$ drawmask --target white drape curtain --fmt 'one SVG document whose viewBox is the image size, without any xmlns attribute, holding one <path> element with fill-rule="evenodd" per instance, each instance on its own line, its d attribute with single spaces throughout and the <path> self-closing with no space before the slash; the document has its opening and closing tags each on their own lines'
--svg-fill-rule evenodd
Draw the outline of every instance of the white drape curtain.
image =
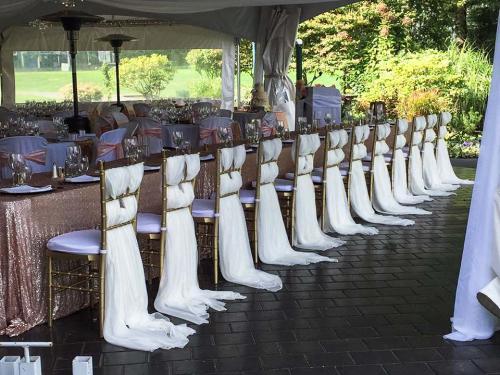
<svg viewBox="0 0 500 375">
<path fill-rule="evenodd" d="M 234 104 L 234 85 L 235 63 L 235 45 L 234 40 L 225 39 L 227 40 L 222 41 L 222 54 L 223 58 L 222 65 L 222 96 L 221 109 L 233 110 Z"/>
<path fill-rule="evenodd" d="M 455 303 L 454 316 L 452 322 L 453 332 L 445 337 L 453 340 L 464 341 L 490 338 L 494 333 L 499 322 L 477 302 L 476 293 L 490 282 L 493 278 L 491 253 L 493 244 L 493 235 L 500 230 L 494 227 L 493 223 L 494 207 L 493 203 L 496 190 L 500 184 L 500 126 L 500 108 L 498 104 L 500 100 L 500 22 L 497 31 L 493 75 L 485 120 L 481 147 L 469 216 Z"/>
<path fill-rule="evenodd" d="M 261 28 L 259 31 L 259 40 L 262 50 L 262 60 L 265 77 L 265 89 L 268 95 L 270 105 L 286 113 L 289 128 L 293 131 L 295 123 L 295 89 L 294 85 L 288 76 L 288 69 L 293 50 L 300 18 L 300 8 L 284 9 L 286 8 L 273 8 L 262 12 Z"/>
</svg>

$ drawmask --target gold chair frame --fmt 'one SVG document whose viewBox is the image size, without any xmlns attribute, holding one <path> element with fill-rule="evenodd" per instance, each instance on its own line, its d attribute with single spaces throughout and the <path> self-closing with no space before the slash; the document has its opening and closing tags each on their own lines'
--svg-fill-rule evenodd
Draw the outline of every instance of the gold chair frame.
<svg viewBox="0 0 500 375">
<path fill-rule="evenodd" d="M 96 254 L 77 254 L 54 251 L 47 249 L 48 265 L 48 284 L 49 288 L 48 299 L 48 326 L 51 328 L 53 324 L 53 299 L 54 295 L 60 293 L 64 290 L 71 290 L 88 294 L 90 304 L 92 307 L 92 295 L 97 293 L 98 299 L 98 308 L 99 332 L 101 337 L 103 336 L 104 316 L 105 308 L 105 275 L 107 240 L 107 232 L 111 230 L 126 226 L 132 224 L 135 231 L 136 227 L 137 212 L 134 218 L 126 222 L 120 224 L 109 226 L 107 224 L 107 203 L 118 199 L 119 200 L 133 195 L 139 201 L 140 187 L 134 192 L 127 192 L 115 198 L 106 198 L 105 170 L 123 166 L 123 163 L 117 167 L 116 162 L 111 162 L 109 167 L 101 160 L 99 164 L 101 220 L 100 229 L 101 234 L 100 245 L 100 253 Z M 74 261 L 80 261 L 85 260 L 86 264 L 76 266 L 67 271 L 54 270 L 53 263 L 55 260 Z M 67 286 L 57 282 L 61 278 L 66 276 L 71 279 L 77 278 Z M 97 269 L 91 267 L 93 263 L 98 263 Z M 85 287 L 79 286 L 86 283 Z"/>
</svg>

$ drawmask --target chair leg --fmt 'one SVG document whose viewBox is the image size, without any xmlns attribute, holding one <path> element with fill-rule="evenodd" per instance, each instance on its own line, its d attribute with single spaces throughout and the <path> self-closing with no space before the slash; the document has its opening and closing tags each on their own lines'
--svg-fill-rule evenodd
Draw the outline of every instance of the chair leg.
<svg viewBox="0 0 500 375">
<path fill-rule="evenodd" d="M 105 312 L 105 255 L 100 255 L 99 278 L 99 327 L 100 337 L 103 337 L 104 318 Z"/>
<path fill-rule="evenodd" d="M 219 277 L 218 272 L 219 274 L 218 257 L 219 244 L 218 233 L 218 227 L 217 222 L 214 226 L 214 254 L 213 258 L 214 260 L 214 284 L 217 285 Z"/>
<path fill-rule="evenodd" d="M 53 297 L 52 276 L 52 258 L 49 254 L 48 259 L 48 325 L 51 329 L 52 326 L 53 307 L 53 300 L 52 302 Z"/>
</svg>

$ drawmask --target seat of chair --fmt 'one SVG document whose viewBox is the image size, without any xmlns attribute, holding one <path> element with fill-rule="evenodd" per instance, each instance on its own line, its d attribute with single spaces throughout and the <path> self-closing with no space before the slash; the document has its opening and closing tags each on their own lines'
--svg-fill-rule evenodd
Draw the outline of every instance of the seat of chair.
<svg viewBox="0 0 500 375">
<path fill-rule="evenodd" d="M 101 234 L 100 230 L 83 230 L 79 231 L 75 231 L 66 233 L 50 239 L 47 244 L 47 248 L 52 251 L 70 254 L 81 255 L 95 255 L 100 253 L 100 246 Z"/>
<path fill-rule="evenodd" d="M 211 218 L 215 217 L 215 200 L 211 199 L 196 199 L 193 201 L 192 208 L 192 217 L 207 218 Z"/>
<path fill-rule="evenodd" d="M 372 159 L 371 152 L 368 152 L 366 156 L 361 160 L 364 162 L 371 162 Z M 392 160 L 392 153 L 387 153 L 385 154 L 384 155 L 384 160 L 387 162 L 391 162 Z"/>
<path fill-rule="evenodd" d="M 244 204 L 254 204 L 255 202 L 255 190 L 251 190 L 241 189 L 239 193 L 241 203 Z"/>
<path fill-rule="evenodd" d="M 138 213 L 137 218 L 137 233 L 145 234 L 156 233 L 161 233 L 161 215 L 150 213 Z"/>
<path fill-rule="evenodd" d="M 349 163 L 347 162 L 342 162 L 339 167 L 340 170 L 342 175 L 347 175 L 349 167 Z M 370 169 L 370 163 L 363 163 L 362 166 L 364 172 L 368 172 Z"/>
<path fill-rule="evenodd" d="M 312 174 L 312 179 L 313 183 L 317 184 L 321 184 L 322 182 L 322 172 L 318 174 L 316 170 L 314 170 Z M 288 172 L 285 176 L 287 179 L 292 180 L 294 179 L 294 173 L 292 172 Z"/>
<path fill-rule="evenodd" d="M 276 179 L 274 183 L 276 191 L 281 192 L 289 192 L 293 190 L 293 181 L 284 179 Z"/>
</svg>

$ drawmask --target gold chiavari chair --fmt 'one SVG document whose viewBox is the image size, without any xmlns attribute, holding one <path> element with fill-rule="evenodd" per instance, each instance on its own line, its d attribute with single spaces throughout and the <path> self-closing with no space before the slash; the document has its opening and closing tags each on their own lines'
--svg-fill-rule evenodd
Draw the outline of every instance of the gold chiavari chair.
<svg viewBox="0 0 500 375">
<path fill-rule="evenodd" d="M 48 299 L 48 325 L 52 328 L 54 296 L 65 291 L 73 291 L 87 294 L 92 305 L 92 296 L 97 294 L 98 306 L 99 327 L 101 338 L 103 334 L 105 294 L 105 274 L 107 239 L 107 232 L 132 224 L 135 229 L 137 216 L 126 222 L 115 225 L 108 225 L 107 207 L 108 203 L 118 200 L 121 204 L 122 199 L 133 196 L 138 201 L 140 189 L 138 188 L 134 191 L 129 191 L 117 197 L 108 197 L 106 186 L 106 176 L 108 170 L 125 166 L 125 162 L 120 161 L 107 163 L 99 160 L 101 218 L 100 229 L 83 230 L 66 233 L 50 239 L 47 244 L 48 272 L 48 284 L 49 288 Z M 68 264 L 69 270 L 62 270 L 54 267 L 56 262 Z"/>
<path fill-rule="evenodd" d="M 235 172 L 241 172 L 241 168 L 236 169 L 234 168 L 221 172 L 221 151 L 225 146 L 221 144 L 217 146 L 216 151 L 215 163 L 216 167 L 215 176 L 215 192 L 214 199 L 194 199 L 192 207 L 192 215 L 195 223 L 198 243 L 199 252 L 211 252 L 213 260 L 214 284 L 218 284 L 219 276 L 219 266 L 218 262 L 219 254 L 219 223 L 220 199 L 233 194 L 239 194 L 239 192 L 232 193 L 225 195 L 221 195 L 220 187 L 221 185 L 221 176 Z M 241 141 L 236 141 L 234 145 L 245 143 Z"/>
<path fill-rule="evenodd" d="M 149 249 L 145 251 L 141 250 L 141 254 L 157 256 L 158 260 L 156 263 L 151 263 L 151 258 L 149 258 L 149 263 L 144 263 L 144 267 L 158 268 L 160 276 L 163 272 L 164 262 L 164 258 L 166 250 L 166 242 L 164 237 L 167 229 L 167 223 L 168 213 L 174 211 L 186 208 L 187 207 L 183 207 L 172 209 L 168 208 L 168 186 L 167 182 L 168 162 L 168 158 L 176 156 L 177 155 L 170 155 L 167 150 L 162 150 L 161 172 L 162 176 L 161 199 L 161 214 L 145 213 L 139 213 L 137 219 L 137 232 L 138 236 L 144 236 L 149 240 L 159 240 L 159 250 L 150 252 Z M 178 184 L 191 183 L 194 187 L 196 178 L 188 179 L 186 177 Z"/>
</svg>

